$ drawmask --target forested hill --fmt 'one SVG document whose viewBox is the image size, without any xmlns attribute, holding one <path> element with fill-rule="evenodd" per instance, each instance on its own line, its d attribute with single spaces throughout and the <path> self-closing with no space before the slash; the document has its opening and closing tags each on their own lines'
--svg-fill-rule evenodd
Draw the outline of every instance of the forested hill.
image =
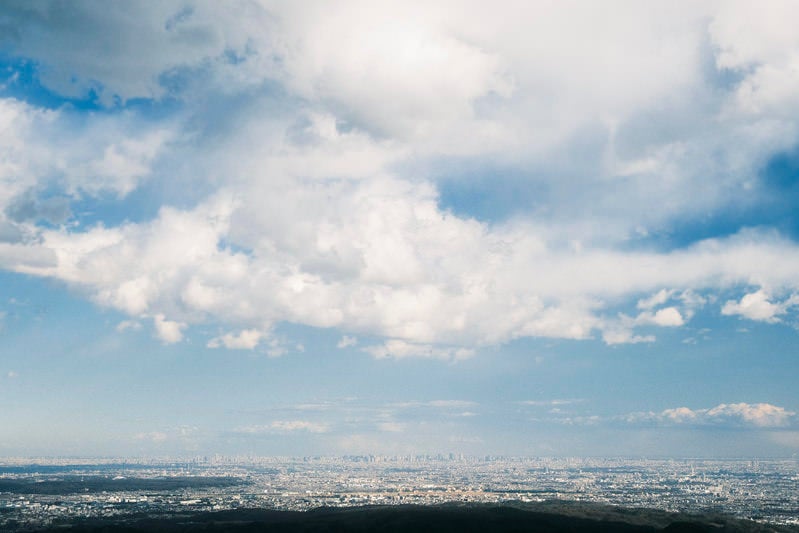
<svg viewBox="0 0 799 533">
<path fill-rule="evenodd" d="M 630 509 L 562 502 L 545 502 L 541 504 L 451 504 L 435 506 L 375 506 L 344 508 L 321 508 L 305 512 L 278 511 L 247 509 L 206 513 L 180 513 L 158 518 L 134 516 L 122 520 L 100 519 L 75 523 L 61 523 L 43 531 L 68 531 L 73 533 L 140 532 L 205 532 L 209 533 L 222 532 L 244 533 L 257 532 L 404 532 L 503 532 L 584 533 L 614 532 L 629 533 L 693 533 L 710 532 L 715 533 L 752 532 L 799 533 L 799 527 L 771 525 L 719 516 L 683 515 L 652 510 Z"/>
</svg>

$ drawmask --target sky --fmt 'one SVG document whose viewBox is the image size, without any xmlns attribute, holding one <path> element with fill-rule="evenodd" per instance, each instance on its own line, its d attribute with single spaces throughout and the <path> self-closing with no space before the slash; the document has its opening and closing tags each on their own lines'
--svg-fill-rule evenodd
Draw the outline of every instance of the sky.
<svg viewBox="0 0 799 533">
<path fill-rule="evenodd" d="M 446 2 L 90 1 L 10 0 L 0 4 L 0 456 L 187 456 L 212 454 L 307 455 L 461 453 L 471 455 L 690 457 L 797 457 L 799 444 L 799 40 L 796 2 L 706 2 Z"/>
</svg>

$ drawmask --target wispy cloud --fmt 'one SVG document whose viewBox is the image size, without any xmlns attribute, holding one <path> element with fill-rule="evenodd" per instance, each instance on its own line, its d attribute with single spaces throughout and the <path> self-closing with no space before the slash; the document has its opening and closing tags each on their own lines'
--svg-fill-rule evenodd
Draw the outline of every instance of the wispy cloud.
<svg viewBox="0 0 799 533">
<path fill-rule="evenodd" d="M 297 432 L 320 433 L 325 433 L 330 431 L 330 425 L 326 423 L 308 421 L 306 420 L 278 420 L 267 424 L 260 424 L 244 426 L 236 428 L 235 432 L 246 434 L 285 434 Z"/>
<path fill-rule="evenodd" d="M 142 327 L 140 322 L 136 320 L 125 320 L 118 323 L 115 329 L 120 333 L 126 331 L 130 330 L 137 331 Z"/>
<path fill-rule="evenodd" d="M 380 345 L 365 346 L 362 350 L 379 359 L 386 358 L 403 358 L 414 357 L 440 359 L 455 361 L 472 357 L 475 353 L 475 350 L 467 348 L 439 346 L 427 344 L 410 343 L 405 341 L 395 339 L 391 339 Z"/>
<path fill-rule="evenodd" d="M 580 399 L 551 399 L 549 400 L 527 400 L 518 402 L 519 404 L 540 407 L 555 407 L 559 406 L 572 405 L 582 403 L 586 400 Z"/>
<path fill-rule="evenodd" d="M 358 344 L 358 340 L 356 337 L 344 335 L 340 339 L 337 344 L 337 348 L 342 349 L 349 347 L 354 346 Z"/>
<path fill-rule="evenodd" d="M 146 441 L 154 443 L 159 443 L 167 441 L 169 437 L 167 433 L 160 431 L 154 431 L 152 432 L 146 432 L 138 433 L 133 436 L 134 440 L 142 441 Z"/>
</svg>

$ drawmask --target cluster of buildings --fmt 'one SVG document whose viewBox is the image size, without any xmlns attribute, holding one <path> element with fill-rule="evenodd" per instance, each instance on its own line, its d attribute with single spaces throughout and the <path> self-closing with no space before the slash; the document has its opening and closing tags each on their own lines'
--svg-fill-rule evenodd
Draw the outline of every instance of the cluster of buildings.
<svg viewBox="0 0 799 533">
<path fill-rule="evenodd" d="M 303 510 L 324 506 L 435 504 L 446 502 L 490 502 L 564 500 L 607 503 L 620 506 L 653 508 L 670 511 L 715 512 L 774 523 L 799 524 L 799 463 L 796 459 L 762 461 L 477 457 L 450 454 L 427 456 L 365 456 L 289 458 L 257 457 L 197 457 L 178 461 L 166 459 L 85 460 L 39 460 L 35 465 L 9 460 L 0 463 L 0 531 L 57 524 L 82 518 L 224 510 L 238 508 L 263 508 Z M 165 490 L 150 482 L 147 490 L 126 488 L 126 480 L 165 480 Z M 47 481 L 54 490 L 25 490 L 26 485 Z M 217 486 L 194 482 L 210 478 L 234 480 Z M 59 481 L 68 482 L 69 490 L 59 491 Z M 113 479 L 113 488 L 95 481 Z"/>
</svg>

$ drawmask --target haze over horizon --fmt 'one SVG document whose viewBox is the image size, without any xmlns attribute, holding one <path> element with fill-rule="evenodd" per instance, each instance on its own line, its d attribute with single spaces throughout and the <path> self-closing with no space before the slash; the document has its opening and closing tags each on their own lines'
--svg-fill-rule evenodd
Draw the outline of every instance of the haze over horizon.
<svg viewBox="0 0 799 533">
<path fill-rule="evenodd" d="M 0 6 L 0 456 L 40 455 L 345 454 L 463 453 L 472 455 L 794 457 L 799 453 L 799 36 L 799 4 L 791 2 L 446 2 L 91 1 L 13 0 Z"/>
</svg>

